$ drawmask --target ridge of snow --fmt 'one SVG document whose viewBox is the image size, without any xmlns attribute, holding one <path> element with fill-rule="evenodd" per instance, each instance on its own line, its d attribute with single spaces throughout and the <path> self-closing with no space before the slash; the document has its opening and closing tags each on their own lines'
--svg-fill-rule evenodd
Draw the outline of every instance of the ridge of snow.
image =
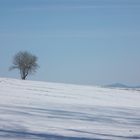
<svg viewBox="0 0 140 140">
<path fill-rule="evenodd" d="M 21 139 L 28 140 L 33 140 L 37 139 L 42 140 L 46 139 L 49 140 L 77 140 L 112 139 L 117 140 L 136 139 L 140 139 L 140 91 L 132 90 L 129 89 L 125 90 L 113 89 L 98 87 L 76 85 L 68 84 L 52 83 L 36 81 L 26 81 L 14 79 L 4 78 L 0 78 L 0 140 L 17 140 Z"/>
</svg>

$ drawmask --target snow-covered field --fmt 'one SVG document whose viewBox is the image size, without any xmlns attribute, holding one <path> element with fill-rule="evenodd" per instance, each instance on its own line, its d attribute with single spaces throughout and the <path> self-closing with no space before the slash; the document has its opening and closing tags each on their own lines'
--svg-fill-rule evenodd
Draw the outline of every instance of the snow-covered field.
<svg viewBox="0 0 140 140">
<path fill-rule="evenodd" d="M 126 90 L 103 88 L 99 87 L 85 86 L 80 86 L 64 84 L 50 83 L 31 81 L 25 81 L 13 79 L 0 78 L 0 140 L 100 140 L 104 139 L 109 140 L 127 140 L 140 139 L 140 91 L 132 90 Z"/>
</svg>

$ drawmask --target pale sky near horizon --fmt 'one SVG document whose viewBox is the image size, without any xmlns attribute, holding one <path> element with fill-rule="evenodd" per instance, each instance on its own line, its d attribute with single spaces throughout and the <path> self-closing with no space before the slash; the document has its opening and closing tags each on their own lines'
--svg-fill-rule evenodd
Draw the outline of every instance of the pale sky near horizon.
<svg viewBox="0 0 140 140">
<path fill-rule="evenodd" d="M 119 82 L 130 85 L 140 85 L 140 0 L 0 0 L 0 73 L 0 77 L 4 77 L 19 78 L 18 71 L 7 71 L 12 62 L 12 56 L 19 51 L 26 50 L 38 56 L 40 68 L 36 74 L 27 79 L 40 80 L 54 82 L 73 83 L 80 84 L 101 85 Z"/>
</svg>

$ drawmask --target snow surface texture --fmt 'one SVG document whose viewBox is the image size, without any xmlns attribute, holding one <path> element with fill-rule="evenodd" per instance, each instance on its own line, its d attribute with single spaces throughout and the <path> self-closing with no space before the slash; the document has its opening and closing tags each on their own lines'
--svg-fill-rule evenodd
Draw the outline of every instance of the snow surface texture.
<svg viewBox="0 0 140 140">
<path fill-rule="evenodd" d="M 0 78 L 0 140 L 105 140 L 125 140 L 140 139 L 140 91 L 130 90 L 126 90 L 103 88 L 99 87 L 85 86 L 80 86 L 64 84 L 50 83 L 30 81 L 25 81 L 13 79 Z"/>
</svg>

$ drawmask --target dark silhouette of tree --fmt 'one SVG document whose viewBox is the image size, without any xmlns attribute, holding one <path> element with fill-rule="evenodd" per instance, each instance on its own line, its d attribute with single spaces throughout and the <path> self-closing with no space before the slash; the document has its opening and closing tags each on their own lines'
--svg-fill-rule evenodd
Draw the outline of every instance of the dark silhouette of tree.
<svg viewBox="0 0 140 140">
<path fill-rule="evenodd" d="M 13 61 L 13 66 L 10 67 L 10 70 L 17 69 L 20 71 L 21 79 L 25 80 L 28 75 L 28 74 L 32 74 L 36 72 L 37 68 L 39 67 L 37 63 L 37 57 L 33 55 L 26 51 L 24 52 L 19 52 L 14 56 Z"/>
</svg>

